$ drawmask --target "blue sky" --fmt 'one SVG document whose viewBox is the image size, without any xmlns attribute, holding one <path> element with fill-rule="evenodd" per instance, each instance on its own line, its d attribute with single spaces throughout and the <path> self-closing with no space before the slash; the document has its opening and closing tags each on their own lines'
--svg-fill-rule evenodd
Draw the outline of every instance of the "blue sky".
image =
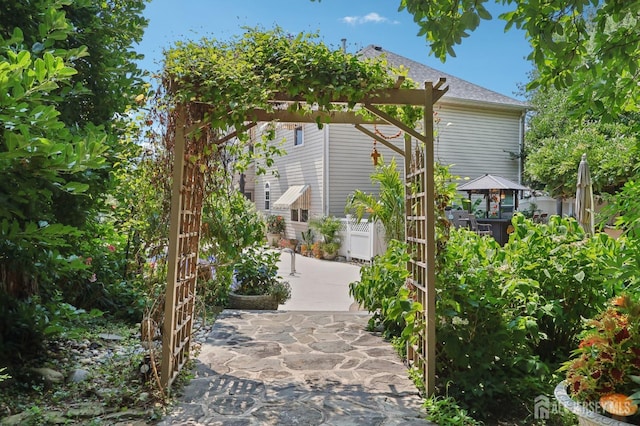
<svg viewBox="0 0 640 426">
<path fill-rule="evenodd" d="M 448 59 L 445 63 L 430 55 L 425 38 L 417 36 L 418 27 L 406 11 L 398 12 L 399 0 L 323 0 L 317 3 L 306 0 L 152 0 L 147 6 L 145 15 L 150 21 L 143 40 L 136 49 L 146 57 L 140 66 L 153 72 L 159 69 L 163 50 L 178 40 L 197 40 L 203 37 L 225 40 L 244 32 L 242 27 L 260 26 L 268 30 L 278 25 L 290 33 L 319 32 L 321 42 L 338 49 L 342 44 L 341 39 L 346 38 L 347 51 L 353 53 L 370 44 L 379 45 L 388 50 L 505 95 L 520 99 L 519 86 L 527 82 L 532 66 L 525 58 L 531 49 L 522 32 L 513 29 L 504 34 L 504 22 L 495 18 L 506 9 L 496 5 L 489 8 L 495 20 L 482 22 L 479 28 L 456 49 L 457 57 Z"/>
</svg>

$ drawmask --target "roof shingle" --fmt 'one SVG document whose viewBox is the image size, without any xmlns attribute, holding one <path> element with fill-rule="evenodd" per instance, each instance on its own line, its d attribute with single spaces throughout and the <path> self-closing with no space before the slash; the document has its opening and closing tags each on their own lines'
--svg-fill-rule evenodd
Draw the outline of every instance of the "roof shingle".
<svg viewBox="0 0 640 426">
<path fill-rule="evenodd" d="M 358 52 L 357 55 L 363 58 L 376 58 L 381 56 L 385 57 L 387 62 L 390 67 L 398 68 L 401 66 L 408 68 L 408 77 L 418 83 L 421 84 L 427 81 L 437 82 L 442 77 L 446 78 L 449 88 L 443 99 L 447 98 L 451 100 L 467 101 L 492 104 L 513 108 L 528 109 L 528 105 L 524 102 L 518 100 L 495 92 L 425 65 L 389 51 L 384 50 L 381 46 L 369 45 Z"/>
</svg>

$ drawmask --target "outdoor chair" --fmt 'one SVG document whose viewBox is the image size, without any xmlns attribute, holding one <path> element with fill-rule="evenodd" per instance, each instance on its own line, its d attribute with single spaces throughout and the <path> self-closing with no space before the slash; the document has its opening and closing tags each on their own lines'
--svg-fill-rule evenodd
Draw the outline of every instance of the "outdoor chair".
<svg viewBox="0 0 640 426">
<path fill-rule="evenodd" d="M 447 212 L 448 219 L 452 222 L 454 227 L 459 228 L 464 227 L 468 227 L 468 219 L 469 213 L 465 210 L 451 210 Z"/>
<path fill-rule="evenodd" d="M 471 214 L 468 216 L 469 220 L 470 229 L 474 232 L 481 236 L 487 235 L 492 236 L 492 224 L 482 224 L 477 222 L 475 215 Z"/>
</svg>

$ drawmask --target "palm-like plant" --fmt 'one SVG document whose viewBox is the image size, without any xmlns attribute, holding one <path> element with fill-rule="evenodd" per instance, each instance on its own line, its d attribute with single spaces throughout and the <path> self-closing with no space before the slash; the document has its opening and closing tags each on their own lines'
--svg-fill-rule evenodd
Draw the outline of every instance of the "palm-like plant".
<svg viewBox="0 0 640 426">
<path fill-rule="evenodd" d="M 372 183 L 379 185 L 379 193 L 376 195 L 357 190 L 349 196 L 345 210 L 349 213 L 354 213 L 359 221 L 367 214 L 372 222 L 379 220 L 384 226 L 386 233 L 385 238 L 387 242 L 393 240 L 404 241 L 405 235 L 405 195 L 403 182 L 394 159 L 392 159 L 389 165 L 385 165 L 381 162 L 371 176 Z"/>
</svg>

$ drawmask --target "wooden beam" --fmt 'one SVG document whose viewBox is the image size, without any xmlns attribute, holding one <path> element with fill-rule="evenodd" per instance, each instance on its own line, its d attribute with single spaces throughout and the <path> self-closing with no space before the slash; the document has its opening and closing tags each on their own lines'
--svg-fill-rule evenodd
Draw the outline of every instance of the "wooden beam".
<svg viewBox="0 0 640 426">
<path fill-rule="evenodd" d="M 404 191 L 403 195 L 405 200 L 405 209 L 404 213 L 405 217 L 405 243 L 408 249 L 410 248 L 408 241 L 408 237 L 410 233 L 410 223 L 412 223 L 408 217 L 412 216 L 411 209 L 411 188 L 408 182 L 408 176 L 411 170 L 411 166 L 413 154 L 412 149 L 412 140 L 410 134 L 404 133 L 404 150 L 406 154 L 404 158 Z M 411 363 L 415 362 L 415 351 L 412 339 L 407 339 L 406 346 L 406 353 L 407 361 Z M 409 278 L 414 279 L 413 268 L 411 260 L 408 260 L 405 267 L 409 274 Z M 425 373 L 422 374 L 424 380 Z"/>
<path fill-rule="evenodd" d="M 385 139 L 363 127 L 362 125 L 356 123 L 355 128 L 363 133 L 379 142 L 388 148 L 394 151 L 404 157 L 406 153 L 402 149 L 394 145 Z"/>
<path fill-rule="evenodd" d="M 355 101 L 351 101 L 345 98 L 336 98 L 331 100 L 331 103 L 342 104 L 353 103 L 357 104 L 362 103 L 367 103 L 381 105 L 403 105 L 422 106 L 424 103 L 424 89 L 410 89 L 390 88 L 372 91 L 362 99 Z M 293 96 L 283 93 L 274 93 L 271 97 L 271 102 L 283 102 L 287 103 L 300 102 L 306 102 L 305 96 Z"/>
<path fill-rule="evenodd" d="M 238 132 L 237 130 L 236 130 L 213 142 L 215 145 L 219 145 L 224 143 L 229 140 L 237 136 Z M 241 129 L 242 132 L 246 131 L 253 127 L 257 126 L 257 122 L 254 122 L 243 125 Z"/>
<path fill-rule="evenodd" d="M 414 129 L 408 126 L 386 113 L 380 110 L 374 106 L 370 104 L 364 104 L 364 108 L 366 109 L 375 115 L 381 118 L 387 122 L 397 127 L 420 141 L 425 142 L 425 136 L 422 135 Z"/>
<path fill-rule="evenodd" d="M 255 109 L 247 114 L 247 120 L 258 122 L 267 122 L 276 120 L 281 122 L 300 123 L 317 123 L 319 121 L 324 124 L 388 124 L 382 120 L 366 120 L 363 116 L 352 111 L 343 111 L 323 112 L 315 111 L 311 113 L 302 113 L 285 110 L 278 110 L 270 112 L 260 109 Z"/>
<path fill-rule="evenodd" d="M 426 209 L 425 213 L 426 219 L 425 224 L 426 228 L 426 261 L 427 265 L 426 278 L 426 304 L 425 308 L 426 328 L 426 350 L 425 355 L 426 365 L 425 389 L 428 397 L 435 393 L 436 335 L 436 326 L 435 303 L 436 299 L 435 278 L 435 247 L 435 176 L 434 167 L 435 163 L 434 150 L 434 131 L 433 114 L 434 110 L 433 89 L 431 82 L 425 82 L 424 113 L 425 149 L 424 153 L 426 192 Z"/>
<path fill-rule="evenodd" d="M 184 135 L 186 136 L 190 135 L 195 131 L 203 128 L 207 126 L 209 122 L 203 121 L 201 121 L 194 124 L 192 124 L 184 129 Z"/>
<path fill-rule="evenodd" d="M 166 390 L 170 386 L 174 373 L 173 368 L 174 364 L 173 359 L 175 340 L 174 332 L 176 319 L 175 303 L 177 298 L 176 289 L 176 283 L 178 279 L 179 249 L 178 244 L 180 232 L 182 201 L 182 188 L 184 175 L 185 151 L 186 140 L 185 136 L 186 116 L 186 108 L 182 105 L 175 110 L 176 121 L 173 173 L 173 178 L 171 194 L 170 221 L 167 266 L 167 280 L 164 313 L 164 321 L 162 339 L 161 387 Z"/>
</svg>

